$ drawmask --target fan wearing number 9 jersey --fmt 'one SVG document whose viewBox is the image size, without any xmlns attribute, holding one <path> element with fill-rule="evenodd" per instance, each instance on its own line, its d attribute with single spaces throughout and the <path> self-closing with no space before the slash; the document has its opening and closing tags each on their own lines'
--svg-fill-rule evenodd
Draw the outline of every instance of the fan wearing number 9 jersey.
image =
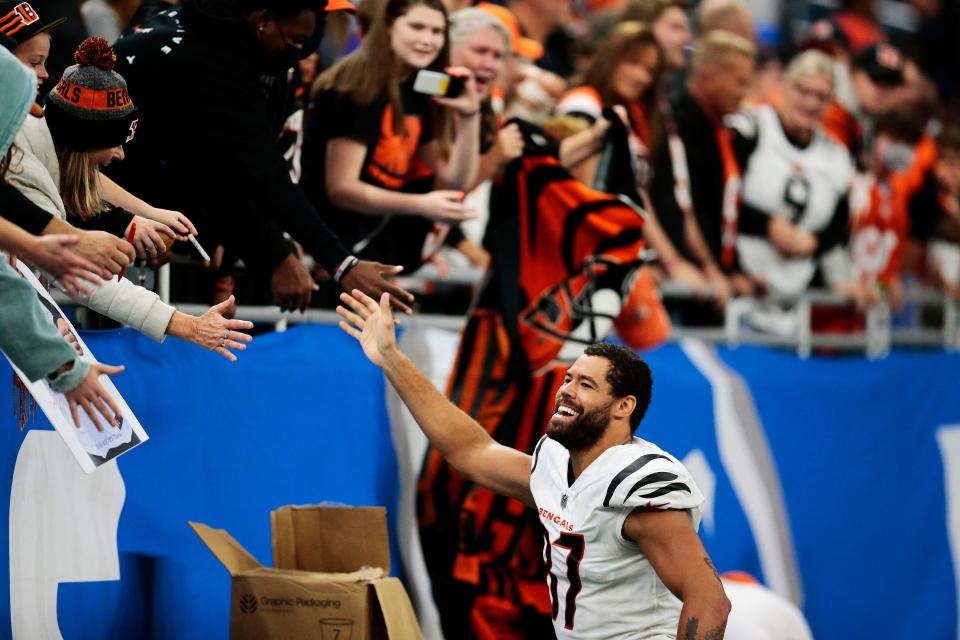
<svg viewBox="0 0 960 640">
<path fill-rule="evenodd" d="M 694 529 L 698 528 L 703 497 L 686 468 L 676 459 L 653 444 L 634 436 L 632 442 L 608 448 L 570 484 L 570 453 L 564 446 L 544 435 L 534 451 L 530 485 L 546 535 L 545 556 L 556 633 L 559 640 L 628 640 L 675 638 L 682 604 L 663 583 L 648 559 L 622 534 L 625 518 L 636 509 L 686 511 Z"/>
<path fill-rule="evenodd" d="M 791 138 L 776 110 L 765 104 L 749 114 L 742 114 L 733 120 L 745 150 L 751 140 L 753 146 L 744 163 L 740 234 L 737 239 L 737 249 L 741 265 L 747 274 L 762 280 L 776 293 L 799 295 L 809 288 L 819 271 L 826 285 L 835 286 L 847 281 L 849 268 L 845 245 L 848 234 L 849 211 L 847 195 L 854 173 L 853 162 L 848 152 L 816 129 L 810 131 L 810 140 L 803 144 Z M 768 223 L 772 217 L 781 218 L 817 238 L 816 248 L 807 255 L 781 253 L 768 236 Z"/>
</svg>

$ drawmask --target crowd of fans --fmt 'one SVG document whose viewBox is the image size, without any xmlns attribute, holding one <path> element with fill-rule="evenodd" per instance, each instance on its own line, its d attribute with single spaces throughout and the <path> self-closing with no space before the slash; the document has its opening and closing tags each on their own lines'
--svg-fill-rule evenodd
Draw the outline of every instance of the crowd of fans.
<svg viewBox="0 0 960 640">
<path fill-rule="evenodd" d="M 199 317 L 190 316 L 161 301 L 156 294 L 125 279 L 122 272 L 136 255 L 153 256 L 167 251 L 174 240 L 196 232 L 188 218 L 179 212 L 156 209 L 129 193 L 101 173 L 100 168 L 124 157 L 123 146 L 136 132 L 136 113 L 123 78 L 113 71 L 114 55 L 103 38 L 86 40 L 76 51 L 77 64 L 65 70 L 42 110 L 36 103 L 39 85 L 48 77 L 44 64 L 51 38 L 48 29 L 59 21 L 43 22 L 29 4 L 4 3 L 0 11 L 7 11 L 0 26 L 0 84 L 3 88 L 3 108 L 0 113 L 0 210 L 3 214 L 0 249 L 40 270 L 42 276 L 59 281 L 64 292 L 79 303 L 160 341 L 170 334 L 236 359 L 231 350 L 243 350 L 251 337 L 239 330 L 253 328 L 251 323 L 229 318 L 235 302 L 231 297 Z M 0 292 L 4 326 L 0 347 L 32 381 L 45 376 L 54 390 L 65 392 L 78 427 L 78 411 L 84 410 L 99 429 L 101 420 L 115 427 L 118 411 L 98 380 L 99 373 L 116 374 L 123 369 L 99 364 L 92 366 L 80 359 L 80 347 L 68 328 L 45 320 L 36 291 L 7 264 L 6 255 L 2 265 Z"/>
<path fill-rule="evenodd" d="M 346 0 L 134 0 L 6 0 L 0 3 L 3 91 L 0 203 L 4 249 L 37 267 L 85 306 L 156 339 L 176 335 L 230 357 L 247 342 L 249 323 L 232 320 L 235 286 L 252 303 L 269 298 L 287 310 L 329 303 L 340 288 L 391 294 L 394 305 L 411 313 L 415 297 L 397 285 L 396 274 L 412 274 L 428 263 L 496 267 L 497 257 L 483 248 L 490 190 L 506 167 L 528 151 L 522 128 L 533 124 L 566 170 L 588 187 L 629 199 L 643 215 L 648 260 L 637 283 L 675 282 L 695 297 L 671 309 L 674 319 L 693 324 L 717 322 L 719 312 L 734 296 L 781 294 L 749 318 L 759 329 L 783 331 L 785 300 L 814 287 L 830 289 L 852 301 L 844 323 L 883 299 L 900 310 L 908 287 L 923 282 L 960 301 L 960 126 L 954 117 L 960 68 L 952 3 L 911 0 L 915 32 L 883 29 L 869 0 L 843 2 L 841 10 L 810 23 L 797 22 L 784 8 L 784 29 L 758 24 L 742 0 L 508 0 L 505 4 L 456 0 L 363 0 L 355 8 Z M 199 319 L 183 314 L 121 275 L 135 256 L 156 266 L 174 254 L 189 258 L 175 261 L 174 280 L 215 305 Z M 427 96 L 416 84 L 420 70 L 447 73 L 464 86 L 452 97 Z M 623 132 L 630 166 L 611 166 L 608 150 L 615 132 Z M 73 365 L 60 355 L 23 371 L 57 377 Z M 207 275 L 197 279 L 198 242 L 210 252 L 202 258 Z M 77 406 L 100 407 L 96 389 Z M 19 322 L 37 320 L 32 312 L 14 314 Z"/>
<path fill-rule="evenodd" d="M 269 274 L 274 299 L 287 309 L 329 303 L 338 287 L 326 284 L 339 273 L 347 287 L 386 288 L 378 279 L 434 262 L 443 274 L 449 263 L 485 268 L 497 259 L 482 248 L 490 187 L 507 164 L 525 153 L 516 119 L 542 127 L 567 170 L 588 186 L 630 198 L 645 211 L 645 238 L 651 260 L 644 271 L 655 282 L 672 281 L 699 298 L 670 306 L 675 321 L 713 324 L 732 296 L 778 294 L 780 300 L 819 287 L 847 297 L 860 312 L 885 299 L 895 311 L 905 306 L 905 284 L 926 283 L 960 299 L 960 253 L 957 248 L 957 126 L 951 118 L 958 64 L 949 54 L 949 34 L 930 30 L 952 10 L 948 4 L 913 2 L 917 32 L 883 31 L 868 2 L 847 2 L 836 14 L 773 34 L 755 23 L 749 5 L 733 0 L 635 0 L 578 4 L 556 0 L 513 0 L 507 4 L 365 0 L 349 20 L 343 3 L 204 0 L 120 25 L 129 34 L 117 41 L 118 67 L 140 109 L 138 136 L 127 145 L 127 160 L 108 169 L 116 182 L 157 206 L 188 213 L 214 251 L 212 288 L 194 293 L 220 302 L 238 283 L 237 259 L 259 277 L 241 292 L 259 303 Z M 433 98 L 413 89 L 417 71 L 451 71 L 468 79 L 458 98 Z M 612 116 L 626 124 L 633 161 L 628 171 L 602 164 Z M 784 331 L 784 302 L 762 306 L 748 320 L 761 330 Z M 412 297 L 393 288 L 396 304 L 410 305 Z M 857 324 L 857 312 L 846 312 L 844 325 Z M 113 7 L 119 23 L 131 11 Z"/>
</svg>

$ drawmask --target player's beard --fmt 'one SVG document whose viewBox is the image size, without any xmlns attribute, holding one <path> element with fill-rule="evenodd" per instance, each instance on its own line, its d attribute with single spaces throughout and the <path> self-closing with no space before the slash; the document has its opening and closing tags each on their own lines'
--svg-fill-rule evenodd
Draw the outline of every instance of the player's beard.
<svg viewBox="0 0 960 640">
<path fill-rule="evenodd" d="M 611 409 L 615 401 L 611 401 L 606 404 L 589 411 L 584 412 L 568 425 L 555 425 L 552 421 L 547 424 L 546 435 L 562 445 L 570 451 L 580 451 L 588 449 L 595 445 L 605 432 L 610 422 Z"/>
</svg>

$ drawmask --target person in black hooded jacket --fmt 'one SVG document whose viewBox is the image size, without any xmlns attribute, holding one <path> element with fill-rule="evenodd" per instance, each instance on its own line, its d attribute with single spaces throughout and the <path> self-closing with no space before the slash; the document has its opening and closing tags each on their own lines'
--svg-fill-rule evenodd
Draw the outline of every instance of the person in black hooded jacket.
<svg viewBox="0 0 960 640">
<path fill-rule="evenodd" d="M 389 291 L 396 305 L 405 309 L 412 296 L 386 280 L 398 269 L 352 257 L 291 180 L 282 157 L 274 145 L 282 123 L 287 68 L 316 48 L 322 33 L 323 11 L 353 9 L 347 0 L 186 0 L 182 7 L 162 12 L 116 43 L 117 69 L 127 80 L 131 97 L 135 95 L 140 114 L 135 138 L 125 147 L 126 163 L 110 172 L 117 183 L 151 201 L 188 212 L 203 236 L 214 239 L 239 255 L 252 270 L 271 273 L 274 298 L 285 309 L 305 309 L 317 286 L 283 237 L 284 230 L 300 243 L 346 290 L 360 289 L 375 297 Z"/>
</svg>

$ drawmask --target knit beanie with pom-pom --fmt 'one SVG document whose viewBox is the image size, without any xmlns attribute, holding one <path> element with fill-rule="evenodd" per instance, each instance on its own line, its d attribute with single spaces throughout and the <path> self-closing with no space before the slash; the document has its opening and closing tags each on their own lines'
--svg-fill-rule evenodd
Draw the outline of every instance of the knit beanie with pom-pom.
<svg viewBox="0 0 960 640">
<path fill-rule="evenodd" d="M 81 151 L 116 147 L 132 140 L 136 129 L 136 110 L 128 94 L 126 80 L 112 69 L 117 59 L 108 42 L 103 37 L 93 37 L 83 41 L 75 52 L 76 65 L 68 67 L 47 100 L 46 117 L 55 145 Z"/>
</svg>

